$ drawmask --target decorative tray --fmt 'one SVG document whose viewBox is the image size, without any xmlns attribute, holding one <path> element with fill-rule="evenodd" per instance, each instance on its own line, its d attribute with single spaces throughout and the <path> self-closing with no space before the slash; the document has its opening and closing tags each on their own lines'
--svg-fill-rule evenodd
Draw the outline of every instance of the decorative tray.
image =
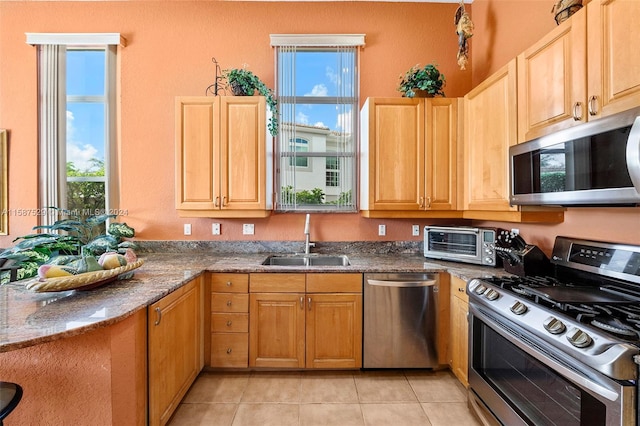
<svg viewBox="0 0 640 426">
<path fill-rule="evenodd" d="M 88 290 L 93 289 L 117 280 L 124 273 L 128 279 L 131 275 L 129 272 L 141 266 L 145 262 L 141 259 L 136 260 L 138 261 L 116 268 L 105 270 L 93 271 L 71 276 L 42 279 L 36 278 L 29 281 L 25 284 L 26 289 L 36 292 L 52 292 L 72 290 Z"/>
</svg>

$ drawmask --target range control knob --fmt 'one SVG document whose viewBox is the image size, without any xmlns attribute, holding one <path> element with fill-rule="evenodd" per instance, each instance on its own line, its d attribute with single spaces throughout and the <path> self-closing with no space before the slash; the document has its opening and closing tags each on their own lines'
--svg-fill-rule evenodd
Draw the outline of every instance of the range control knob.
<svg viewBox="0 0 640 426">
<path fill-rule="evenodd" d="M 518 301 L 516 301 L 510 308 L 510 309 L 514 314 L 518 315 L 522 315 L 528 311 L 528 310 L 527 306 L 522 303 Z"/>
<path fill-rule="evenodd" d="M 480 295 L 482 295 L 487 289 L 484 285 L 480 284 L 478 284 L 473 291 L 477 294 Z"/>
<path fill-rule="evenodd" d="M 499 297 L 499 293 L 495 290 L 494 289 L 490 289 L 484 293 L 485 297 L 490 300 L 492 301 L 497 299 Z"/>
<path fill-rule="evenodd" d="M 577 328 L 575 328 L 568 333 L 566 337 L 569 342 L 574 346 L 580 348 L 584 348 L 589 346 L 592 344 L 592 340 L 590 336 L 585 332 Z"/>
<path fill-rule="evenodd" d="M 550 317 L 544 321 L 543 325 L 545 329 L 549 332 L 554 335 L 563 333 L 566 329 L 566 327 L 563 322 L 554 317 Z"/>
</svg>

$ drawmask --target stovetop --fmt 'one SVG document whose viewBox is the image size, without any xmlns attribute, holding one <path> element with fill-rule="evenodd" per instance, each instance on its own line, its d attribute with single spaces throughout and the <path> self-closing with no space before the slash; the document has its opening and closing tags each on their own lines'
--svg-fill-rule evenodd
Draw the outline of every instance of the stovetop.
<svg viewBox="0 0 640 426">
<path fill-rule="evenodd" d="M 640 346 L 640 289 L 635 290 L 620 286 L 610 285 L 595 286 L 591 285 L 579 285 L 571 283 L 562 282 L 556 278 L 547 276 L 543 277 L 535 276 L 531 277 L 499 277 L 489 278 L 482 280 L 496 286 L 536 305 L 543 306 L 573 319 L 582 324 L 586 324 L 608 334 Z"/>
</svg>

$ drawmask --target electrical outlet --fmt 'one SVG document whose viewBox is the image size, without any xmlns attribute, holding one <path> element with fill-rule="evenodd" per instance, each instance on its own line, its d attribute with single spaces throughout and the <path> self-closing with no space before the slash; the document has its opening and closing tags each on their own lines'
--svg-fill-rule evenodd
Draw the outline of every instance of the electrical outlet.
<svg viewBox="0 0 640 426">
<path fill-rule="evenodd" d="M 219 223 L 213 223 L 212 226 L 212 235 L 220 235 L 221 233 L 221 224 Z"/>
<path fill-rule="evenodd" d="M 419 236 L 420 234 L 420 226 L 418 225 L 412 225 L 412 236 Z"/>
<path fill-rule="evenodd" d="M 254 224 L 243 224 L 243 235 L 254 235 Z"/>
<path fill-rule="evenodd" d="M 386 234 L 386 225 L 382 224 L 380 224 L 378 228 L 378 235 L 381 236 L 385 236 Z"/>
<path fill-rule="evenodd" d="M 191 226 L 191 224 L 184 224 L 184 235 L 191 235 L 192 231 Z"/>
</svg>

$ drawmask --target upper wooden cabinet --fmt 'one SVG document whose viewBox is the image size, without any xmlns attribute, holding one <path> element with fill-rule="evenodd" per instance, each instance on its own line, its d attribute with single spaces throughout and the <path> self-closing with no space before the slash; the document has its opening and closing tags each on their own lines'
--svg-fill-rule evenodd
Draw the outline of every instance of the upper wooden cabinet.
<svg viewBox="0 0 640 426">
<path fill-rule="evenodd" d="M 272 207 L 271 190 L 267 183 L 271 181 L 271 164 L 267 157 L 271 150 L 266 128 L 266 105 L 264 97 L 236 97 L 218 96 L 214 97 L 176 97 L 176 208 L 182 217 L 267 217 Z"/>
<path fill-rule="evenodd" d="M 460 217 L 461 213 L 457 211 L 457 191 L 456 184 L 458 145 L 458 109 L 459 99 L 455 98 L 368 98 L 361 111 L 361 195 L 360 208 L 364 217 Z"/>
<path fill-rule="evenodd" d="M 465 189 L 464 210 L 484 210 L 517 211 L 517 207 L 510 207 L 509 202 L 509 187 L 508 148 L 517 142 L 516 63 L 514 58 L 507 64 L 468 93 L 465 98 L 464 127 L 465 131 L 464 144 Z"/>
<path fill-rule="evenodd" d="M 635 43 L 640 37 L 640 31 L 636 22 L 640 12 L 640 2 L 633 0 L 594 0 L 518 56 L 518 141 L 522 142 L 531 139 L 640 105 L 640 74 L 636 69 L 640 59 L 640 50 L 635 47 Z"/>
<path fill-rule="evenodd" d="M 509 147 L 517 143 L 516 60 L 515 58 L 465 95 L 464 112 L 464 209 L 463 218 L 517 222 L 563 222 L 563 209 L 524 207 L 511 206 L 509 202 Z"/>
</svg>

